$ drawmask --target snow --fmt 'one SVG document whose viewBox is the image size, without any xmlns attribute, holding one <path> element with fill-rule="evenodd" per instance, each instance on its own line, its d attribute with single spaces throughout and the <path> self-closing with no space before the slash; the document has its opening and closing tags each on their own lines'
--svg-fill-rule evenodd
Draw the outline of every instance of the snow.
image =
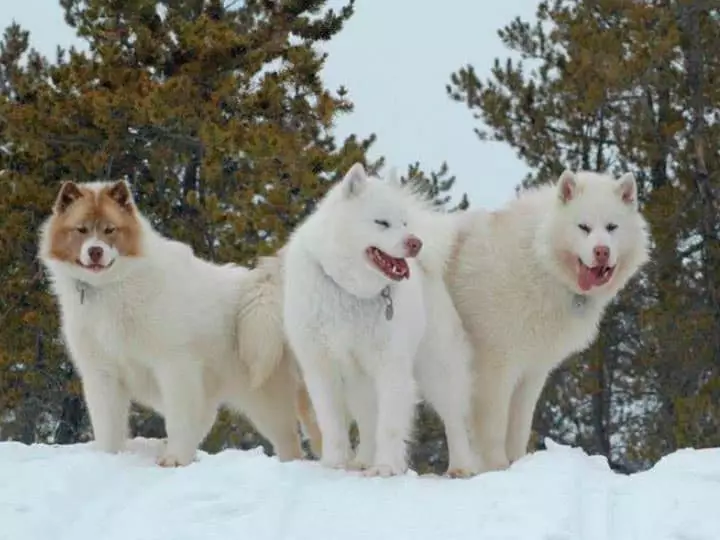
<svg viewBox="0 0 720 540">
<path fill-rule="evenodd" d="M 413 474 L 389 479 L 362 477 L 355 473 L 323 469 L 317 462 L 282 463 L 257 451 L 228 450 L 215 455 L 200 453 L 198 461 L 183 469 L 162 469 L 153 464 L 161 442 L 135 438 L 124 453 L 114 456 L 93 450 L 92 443 L 67 446 L 27 445 L 12 442 L 0 443 L 0 540 L 236 540 L 477 540 L 481 539 L 556 540 L 699 540 L 720 538 L 720 449 L 679 451 L 661 460 L 652 470 L 626 477 L 611 472 L 603 458 L 586 456 L 582 451 L 547 441 L 548 449 L 523 458 L 507 471 L 489 473 L 465 480 Z"/>
</svg>

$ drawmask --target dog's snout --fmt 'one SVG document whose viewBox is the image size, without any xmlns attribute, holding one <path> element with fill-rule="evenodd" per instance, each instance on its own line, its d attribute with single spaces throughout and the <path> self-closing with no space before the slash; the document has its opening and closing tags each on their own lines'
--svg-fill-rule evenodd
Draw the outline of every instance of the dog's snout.
<svg viewBox="0 0 720 540">
<path fill-rule="evenodd" d="M 103 255 L 103 251 L 102 247 L 97 246 L 93 246 L 88 249 L 88 255 L 93 263 L 99 263 Z"/>
<path fill-rule="evenodd" d="M 423 244 L 421 240 L 417 237 L 413 235 L 409 235 L 405 240 L 405 246 L 408 257 L 414 257 L 418 255 L 422 248 Z"/>
<path fill-rule="evenodd" d="M 610 257 L 610 250 L 608 246 L 600 245 L 594 246 L 594 256 L 597 264 L 602 265 L 607 265 Z"/>
</svg>

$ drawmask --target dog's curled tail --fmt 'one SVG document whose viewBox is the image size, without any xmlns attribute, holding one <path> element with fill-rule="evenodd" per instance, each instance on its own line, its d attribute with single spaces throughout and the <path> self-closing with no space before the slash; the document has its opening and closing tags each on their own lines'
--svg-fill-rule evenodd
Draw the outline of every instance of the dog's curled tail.
<svg viewBox="0 0 720 540">
<path fill-rule="evenodd" d="M 282 280 L 281 251 L 278 256 L 261 258 L 256 268 L 247 274 L 240 299 L 237 323 L 237 335 L 239 356 L 248 366 L 251 386 L 254 390 L 260 388 L 284 361 L 288 362 L 297 382 L 295 400 L 297 414 L 309 441 L 311 451 L 316 456 L 320 456 L 322 439 L 310 398 L 296 362 L 286 342 L 282 314 Z"/>
<path fill-rule="evenodd" d="M 255 389 L 259 388 L 278 367 L 283 358 L 285 347 L 284 331 L 282 317 L 282 303 L 279 261 L 273 256 L 261 260 L 256 268 L 247 274 L 240 299 L 237 323 L 237 331 L 238 349 L 240 357 L 248 366 L 251 386 Z"/>
</svg>

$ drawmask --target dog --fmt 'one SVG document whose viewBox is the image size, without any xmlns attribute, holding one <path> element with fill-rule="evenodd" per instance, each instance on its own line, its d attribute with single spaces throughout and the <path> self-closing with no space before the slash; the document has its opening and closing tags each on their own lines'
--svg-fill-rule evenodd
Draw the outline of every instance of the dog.
<svg viewBox="0 0 720 540">
<path fill-rule="evenodd" d="M 636 179 L 629 173 L 617 179 L 605 174 L 566 170 L 556 183 L 526 191 L 499 211 L 470 210 L 463 214 L 445 276 L 449 290 L 473 348 L 473 448 L 480 455 L 484 470 L 502 470 L 526 454 L 535 406 L 548 375 L 569 356 L 588 348 L 596 338 L 599 324 L 606 307 L 649 259 L 649 228 L 638 207 Z"/>
<path fill-rule="evenodd" d="M 297 369 L 274 343 L 283 343 L 282 324 L 262 326 L 269 312 L 279 309 L 273 302 L 274 289 L 263 288 L 264 273 L 231 264 L 217 265 L 197 257 L 190 246 L 162 236 L 138 210 L 127 182 L 62 183 L 50 216 L 40 229 L 39 258 L 51 277 L 52 292 L 59 302 L 63 340 L 79 373 L 97 448 L 113 453 L 123 450 L 128 436 L 128 414 L 131 401 L 153 408 L 164 417 L 168 440 L 157 464 L 168 467 L 189 465 L 195 458 L 196 450 L 213 425 L 219 407 L 224 404 L 243 413 L 271 443 L 280 461 L 302 458 L 297 421 L 297 403 L 304 390 L 298 382 Z"/>
<path fill-rule="evenodd" d="M 283 250 L 283 315 L 287 339 L 295 355 L 312 402 L 322 437 L 322 463 L 329 468 L 362 469 L 367 476 L 391 476 L 407 471 L 407 442 L 410 438 L 416 403 L 425 396 L 445 420 L 451 453 L 449 475 L 471 475 L 478 469 L 469 442 L 470 387 L 468 374 L 472 351 L 443 280 L 442 245 L 450 246 L 454 226 L 440 230 L 449 239 L 430 250 L 426 269 L 417 262 L 425 242 L 412 231 L 417 224 L 437 237 L 429 223 L 432 212 L 422 209 L 417 197 L 392 180 L 369 179 L 361 164 L 355 164 L 319 203 L 315 211 L 296 228 Z M 352 457 L 348 434 L 349 420 L 356 420 L 359 433 L 358 451 Z"/>
</svg>

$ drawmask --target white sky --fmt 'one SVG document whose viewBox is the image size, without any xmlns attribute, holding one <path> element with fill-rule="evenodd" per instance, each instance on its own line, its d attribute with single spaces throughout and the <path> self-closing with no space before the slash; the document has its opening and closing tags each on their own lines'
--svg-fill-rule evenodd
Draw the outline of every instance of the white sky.
<svg viewBox="0 0 720 540">
<path fill-rule="evenodd" d="M 495 208 L 514 196 L 514 187 L 522 180 L 527 168 L 515 156 L 514 151 L 501 143 L 480 143 L 472 129 L 478 125 L 468 108 L 447 98 L 445 88 L 451 73 L 468 63 L 473 64 L 480 75 L 488 74 L 495 58 L 509 55 L 497 36 L 497 30 L 519 15 L 525 19 L 532 18 L 538 0 L 505 0 L 498 2 L 471 0 L 446 0 L 442 3 L 417 0 L 357 0 L 355 14 L 338 36 L 326 46 L 329 56 L 324 72 L 325 79 L 331 90 L 345 84 L 356 107 L 353 113 L 338 120 L 337 133 L 340 138 L 356 132 L 361 138 L 373 132 L 379 136 L 370 157 L 384 155 L 388 165 L 403 170 L 411 162 L 420 161 L 425 170 L 437 169 L 444 159 L 457 177 L 457 192 L 467 192 L 472 205 Z M 77 42 L 71 29 L 65 24 L 59 4 L 53 0 L 24 0 L 20 2 L 7 2 L 0 12 L 0 24 L 3 29 L 14 19 L 31 32 L 31 44 L 42 53 L 52 56 L 57 45 L 68 46 Z M 330 6 L 343 6 L 343 0 L 330 0 Z"/>
</svg>

